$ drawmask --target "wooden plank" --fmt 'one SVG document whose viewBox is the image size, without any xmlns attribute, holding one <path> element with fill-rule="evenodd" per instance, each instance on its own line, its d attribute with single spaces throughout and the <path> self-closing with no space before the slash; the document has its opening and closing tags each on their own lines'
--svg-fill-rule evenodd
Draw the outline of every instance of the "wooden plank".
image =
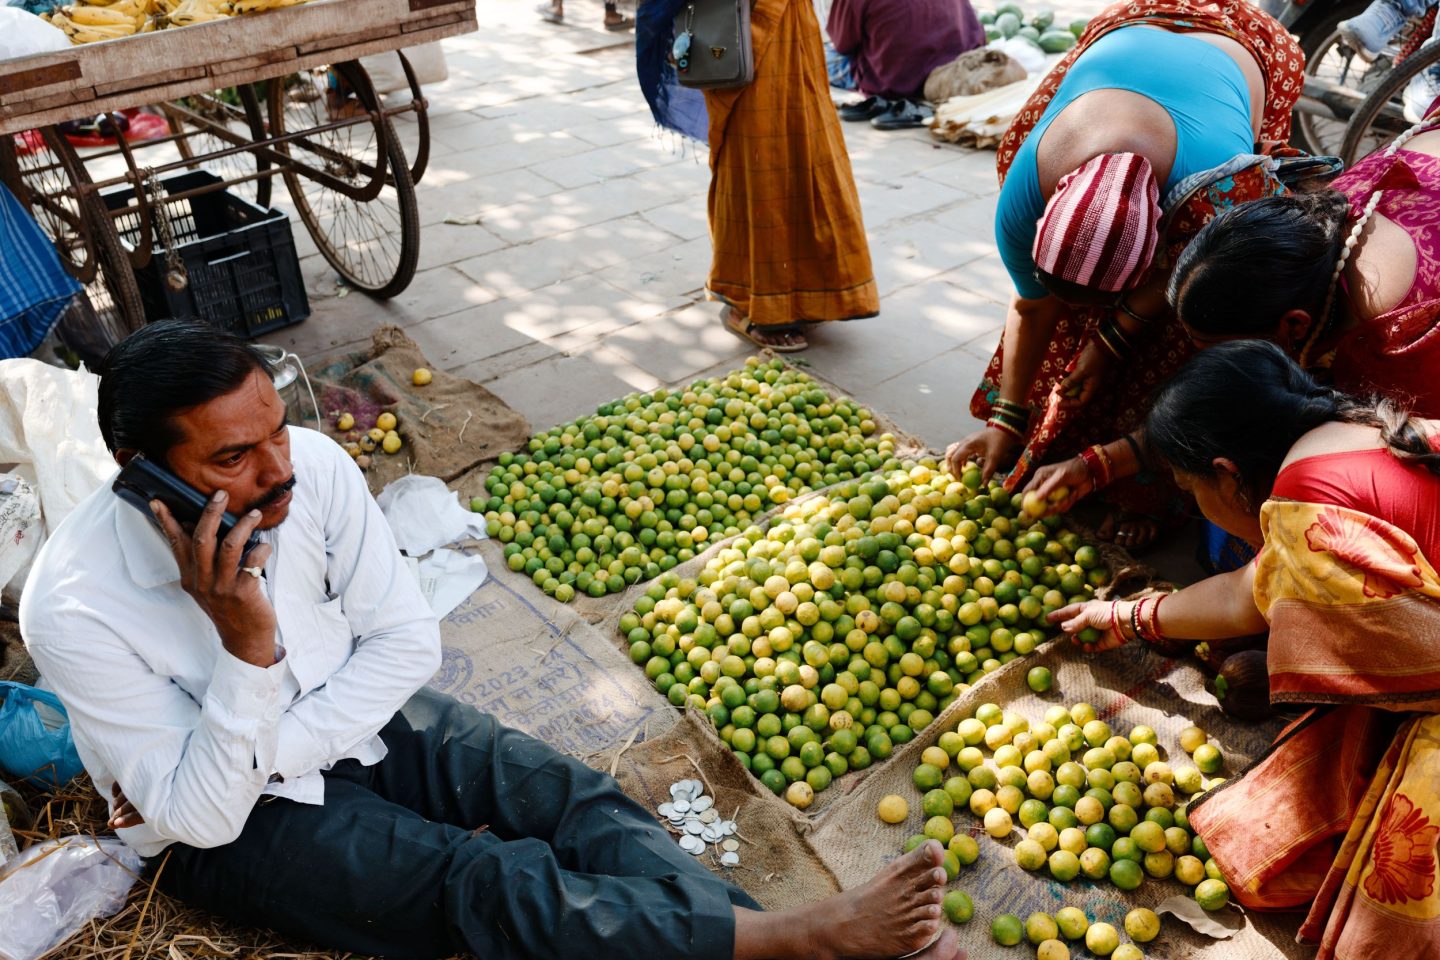
<svg viewBox="0 0 1440 960">
<path fill-rule="evenodd" d="M 412 11 L 409 0 L 313 0 L 305 5 L 119 39 L 0 63 L 0 120 L 6 121 L 30 109 L 19 104 L 43 99 L 76 80 L 108 92 L 124 85 L 137 90 L 147 86 L 170 85 L 198 67 L 209 69 L 219 61 L 261 56 L 271 51 L 291 47 L 303 52 L 354 45 L 379 37 L 401 35 L 403 25 L 432 20 L 447 14 L 473 15 L 475 0 L 419 0 L 432 5 Z"/>
<path fill-rule="evenodd" d="M 207 76 L 157 84 L 98 97 L 92 87 L 78 86 L 41 98 L 30 100 L 16 107 L 0 104 L 0 135 L 11 134 L 88 115 L 146 105 L 240 84 L 284 76 L 294 72 L 439 40 L 472 32 L 477 28 L 474 13 L 468 11 L 464 19 L 411 33 L 371 39 L 363 43 L 299 56 L 287 49 L 282 58 L 271 60 L 265 55 L 215 62 Z"/>
<path fill-rule="evenodd" d="M 138 89 L 145 90 L 150 88 L 153 78 L 128 78 L 96 85 L 94 89 L 96 96 L 103 97 L 119 94 Z M 183 68 L 172 68 L 167 70 L 167 80 L 173 83 L 182 83 L 207 76 L 207 70 L 203 65 Z"/>
<path fill-rule="evenodd" d="M 33 88 L 50 86 L 81 78 L 81 69 L 78 59 L 72 59 L 22 70 L 0 76 L 0 94 L 11 94 Z"/>
</svg>

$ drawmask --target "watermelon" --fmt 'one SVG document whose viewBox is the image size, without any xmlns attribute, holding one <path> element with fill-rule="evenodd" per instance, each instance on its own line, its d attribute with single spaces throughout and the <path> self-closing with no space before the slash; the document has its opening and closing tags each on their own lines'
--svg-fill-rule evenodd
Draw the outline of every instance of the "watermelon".
<svg viewBox="0 0 1440 960">
<path fill-rule="evenodd" d="M 1063 53 L 1074 47 L 1078 41 L 1076 35 L 1067 30 L 1049 30 L 1039 35 L 1037 40 L 1038 46 L 1047 53 Z"/>
</svg>

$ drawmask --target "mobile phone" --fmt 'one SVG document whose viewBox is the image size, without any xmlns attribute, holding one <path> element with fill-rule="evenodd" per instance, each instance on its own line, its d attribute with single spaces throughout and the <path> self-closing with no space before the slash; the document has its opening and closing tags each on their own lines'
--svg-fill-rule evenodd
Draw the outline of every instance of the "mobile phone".
<svg viewBox="0 0 1440 960">
<path fill-rule="evenodd" d="M 165 468 L 148 460 L 143 454 L 136 454 L 121 470 L 112 486 L 113 492 L 132 505 L 159 527 L 159 521 L 151 511 L 150 502 L 157 500 L 164 504 L 176 521 L 183 525 L 195 525 L 210 500 Z M 239 521 L 235 515 L 227 511 L 222 514 L 216 536 L 218 544 L 223 542 Z M 252 532 L 242 551 L 242 558 L 261 542 L 257 532 Z"/>
</svg>

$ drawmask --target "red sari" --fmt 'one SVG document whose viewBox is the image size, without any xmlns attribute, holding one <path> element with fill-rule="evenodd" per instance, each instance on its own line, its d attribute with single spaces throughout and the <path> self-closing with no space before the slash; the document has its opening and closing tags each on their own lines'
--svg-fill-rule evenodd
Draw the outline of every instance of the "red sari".
<svg viewBox="0 0 1440 960">
<path fill-rule="evenodd" d="M 1412 536 L 1386 520 L 1348 507 L 1272 499 L 1261 510 L 1265 547 L 1256 568 L 1255 603 L 1271 624 L 1267 656 L 1272 702 L 1317 705 L 1284 731 L 1256 765 L 1195 801 L 1188 814 L 1239 902 L 1254 909 L 1306 909 L 1300 940 L 1320 944 L 1317 960 L 1402 956 L 1409 960 L 1440 960 L 1440 700 L 1440 578 Z"/>
<path fill-rule="evenodd" d="M 1113 440 L 1119 433 L 1139 427 L 1153 392 L 1176 372 L 1193 351 L 1190 340 L 1173 316 L 1143 333 L 1129 366 L 1082 409 L 1061 409 L 1057 385 L 1066 377 L 1083 347 L 1095 336 L 1095 328 L 1106 312 L 1094 309 L 1072 309 L 1062 314 L 1026 400 L 1032 411 L 1030 430 L 1017 465 L 1005 482 L 1014 490 L 1035 467 L 1058 458 L 1071 456 L 1091 444 Z M 1015 118 L 998 147 L 997 170 L 1002 184 L 1018 149 L 1048 107 L 1073 62 L 1101 37 L 1123 26 L 1150 24 L 1174 31 L 1210 33 L 1227 36 L 1242 44 L 1260 64 L 1267 83 L 1261 140 L 1283 143 L 1289 136 L 1291 110 L 1301 90 L 1304 58 L 1297 44 L 1279 23 L 1245 0 L 1202 2 L 1195 0 L 1121 0 L 1093 19 L 1077 46 L 1054 67 Z M 1255 161 L 1238 170 L 1222 170 L 1209 180 L 1177 188 L 1167 200 L 1156 269 L 1167 269 L 1191 238 L 1220 211 L 1240 202 L 1284 191 L 1274 172 Z M 1106 496 L 1144 512 L 1159 513 L 1174 497 L 1173 487 L 1122 482 L 1107 489 Z M 986 421 L 999 391 L 1002 371 L 1002 350 L 998 347 L 971 402 L 972 415 Z"/>
</svg>

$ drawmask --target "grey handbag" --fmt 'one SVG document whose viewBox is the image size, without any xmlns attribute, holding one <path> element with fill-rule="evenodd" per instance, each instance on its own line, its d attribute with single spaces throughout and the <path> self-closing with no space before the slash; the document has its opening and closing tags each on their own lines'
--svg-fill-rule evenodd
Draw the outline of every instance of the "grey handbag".
<svg viewBox="0 0 1440 960">
<path fill-rule="evenodd" d="M 754 79 L 754 59 L 750 17 L 752 0 L 687 0 L 674 22 L 675 38 L 672 53 L 676 66 L 679 83 L 683 86 L 702 89 L 724 89 L 745 86 Z"/>
</svg>

